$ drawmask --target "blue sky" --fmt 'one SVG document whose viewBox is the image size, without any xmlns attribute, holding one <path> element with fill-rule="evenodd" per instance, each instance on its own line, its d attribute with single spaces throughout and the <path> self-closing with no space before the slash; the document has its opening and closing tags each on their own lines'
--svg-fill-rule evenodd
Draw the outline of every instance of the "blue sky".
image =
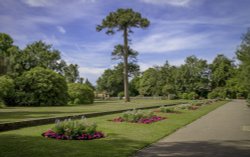
<svg viewBox="0 0 250 157">
<path fill-rule="evenodd" d="M 240 43 L 242 34 L 245 33 L 250 24 L 250 0 L 69 0 L 0 0 L 0 32 L 4 32 L 10 34 L 15 41 L 15 44 L 22 48 L 27 44 L 38 40 L 42 40 L 53 45 L 54 48 L 60 50 L 63 59 L 70 63 L 75 63 L 80 66 L 79 70 L 82 77 L 87 78 L 94 84 L 96 80 L 102 73 L 105 69 L 113 67 L 117 62 L 111 60 L 111 55 L 114 45 L 122 43 L 122 34 L 119 32 L 113 36 L 109 36 L 102 32 L 96 32 L 95 28 L 110 11 L 114 11 L 118 8 L 131 8 L 136 11 L 141 13 L 143 17 L 147 17 L 152 23 L 146 30 L 134 29 L 134 34 L 131 35 L 132 43 L 131 47 L 139 52 L 138 62 L 142 71 L 154 65 L 162 65 L 167 59 L 171 65 L 178 65 L 182 64 L 187 56 L 193 55 L 210 61 L 218 54 L 224 54 L 233 59 L 235 50 Z"/>
</svg>

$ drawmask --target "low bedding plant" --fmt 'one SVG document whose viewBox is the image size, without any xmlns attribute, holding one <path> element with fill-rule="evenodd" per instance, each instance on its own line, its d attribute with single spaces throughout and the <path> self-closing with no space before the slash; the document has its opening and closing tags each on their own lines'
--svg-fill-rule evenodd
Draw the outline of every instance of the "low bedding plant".
<svg viewBox="0 0 250 157">
<path fill-rule="evenodd" d="M 199 101 L 194 101 L 190 104 L 177 106 L 178 107 L 173 107 L 163 106 L 159 108 L 159 111 L 165 113 L 181 113 L 180 110 L 196 110 L 200 108 L 201 106 L 207 104 L 205 105 L 210 104 L 205 102 Z"/>
<path fill-rule="evenodd" d="M 45 138 L 50 138 L 66 140 L 89 140 L 96 139 L 104 137 L 104 134 L 101 132 L 96 131 L 97 126 L 95 123 L 91 123 L 87 121 L 87 119 L 83 117 L 81 120 L 77 120 L 65 119 L 64 121 L 56 120 L 55 125 L 53 128 L 43 133 L 42 136 L 47 137 Z"/>
<path fill-rule="evenodd" d="M 127 111 L 122 114 L 122 116 L 117 118 L 113 119 L 114 122 L 128 122 L 137 123 L 148 124 L 162 120 L 166 119 L 166 117 L 162 117 L 155 115 L 154 114 L 152 111 L 147 111 L 137 110 L 135 109 L 131 111 Z"/>
<path fill-rule="evenodd" d="M 163 106 L 159 108 L 159 111 L 165 113 L 180 113 L 180 111 L 177 111 L 179 110 L 175 107 L 167 107 Z"/>
</svg>

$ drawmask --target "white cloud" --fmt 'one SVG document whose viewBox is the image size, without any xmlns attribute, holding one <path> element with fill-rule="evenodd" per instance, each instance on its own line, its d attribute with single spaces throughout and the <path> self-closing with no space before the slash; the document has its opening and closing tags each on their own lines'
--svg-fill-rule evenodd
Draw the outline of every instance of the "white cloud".
<svg viewBox="0 0 250 157">
<path fill-rule="evenodd" d="M 140 0 L 143 2 L 151 4 L 162 5 L 169 5 L 181 7 L 186 7 L 190 5 L 188 4 L 190 4 L 192 0 Z"/>
<path fill-rule="evenodd" d="M 51 0 L 23 0 L 24 3 L 31 7 L 42 7 L 47 6 L 51 4 Z"/>
<path fill-rule="evenodd" d="M 61 26 L 57 26 L 58 31 L 63 34 L 67 33 L 66 32 L 66 30 Z"/>
<path fill-rule="evenodd" d="M 158 33 L 149 35 L 145 37 L 141 40 L 135 41 L 134 45 L 133 43 L 133 48 L 138 51 L 142 53 L 167 53 L 175 51 L 199 48 L 205 44 L 206 44 L 210 36 L 210 35 L 206 33 L 200 34 L 192 34 L 182 33 L 170 34 L 163 32 L 162 33 Z"/>
<path fill-rule="evenodd" d="M 103 73 L 106 68 L 102 68 L 90 67 L 81 67 L 79 68 L 80 76 L 82 76 L 86 81 L 86 77 L 92 84 L 94 84 L 95 86 L 97 78 Z"/>
<path fill-rule="evenodd" d="M 106 68 L 102 68 L 90 67 L 80 67 L 79 70 L 80 73 L 85 74 L 100 75 L 103 73 Z"/>
</svg>

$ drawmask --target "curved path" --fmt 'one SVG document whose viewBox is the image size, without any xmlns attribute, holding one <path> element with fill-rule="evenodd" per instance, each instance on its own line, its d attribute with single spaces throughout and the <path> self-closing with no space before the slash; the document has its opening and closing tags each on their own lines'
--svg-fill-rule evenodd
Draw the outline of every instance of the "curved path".
<svg viewBox="0 0 250 157">
<path fill-rule="evenodd" d="M 183 128 L 155 143 L 148 147 L 137 152 L 134 157 L 250 157 L 250 107 L 246 107 L 246 102 L 243 100 L 234 100 L 222 106 Z"/>
</svg>

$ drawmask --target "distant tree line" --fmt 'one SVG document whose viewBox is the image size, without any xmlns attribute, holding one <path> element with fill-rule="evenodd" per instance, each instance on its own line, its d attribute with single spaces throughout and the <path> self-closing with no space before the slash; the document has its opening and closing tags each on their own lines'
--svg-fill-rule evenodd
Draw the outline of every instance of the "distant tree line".
<svg viewBox="0 0 250 157">
<path fill-rule="evenodd" d="M 243 35 L 241 44 L 236 51 L 237 60 L 231 59 L 222 54 L 217 55 L 214 59 L 211 64 L 208 64 L 207 60 L 197 58 L 196 56 L 190 56 L 185 59 L 185 63 L 180 66 L 176 66 L 170 65 L 167 60 L 164 65 L 152 67 L 140 73 L 139 66 L 134 63 L 131 63 L 129 73 L 131 74 L 129 83 L 130 88 L 129 91 L 131 96 L 167 96 L 170 98 L 194 99 L 199 98 L 245 98 L 250 97 L 249 92 L 250 94 L 250 29 L 248 29 L 247 33 Z M 97 90 L 107 92 L 112 96 L 122 96 L 123 88 L 122 68 L 123 64 L 119 64 L 112 69 L 108 69 L 97 79 Z"/>
<path fill-rule="evenodd" d="M 90 82 L 86 79 L 86 83 L 83 83 L 84 79 L 79 76 L 78 65 L 76 64 L 68 64 L 62 59 L 59 51 L 52 48 L 52 45 L 49 45 L 42 41 L 37 41 L 27 45 L 24 49 L 21 49 L 17 46 L 13 44 L 13 39 L 8 34 L 0 33 L 0 103 L 12 106 L 30 106 L 53 105 L 65 105 L 69 103 L 75 104 L 82 103 L 92 103 L 94 98 L 93 87 Z M 77 84 L 76 88 L 73 84 Z M 75 88 L 73 92 L 71 88 Z M 76 96 L 80 94 L 82 96 Z"/>
</svg>

